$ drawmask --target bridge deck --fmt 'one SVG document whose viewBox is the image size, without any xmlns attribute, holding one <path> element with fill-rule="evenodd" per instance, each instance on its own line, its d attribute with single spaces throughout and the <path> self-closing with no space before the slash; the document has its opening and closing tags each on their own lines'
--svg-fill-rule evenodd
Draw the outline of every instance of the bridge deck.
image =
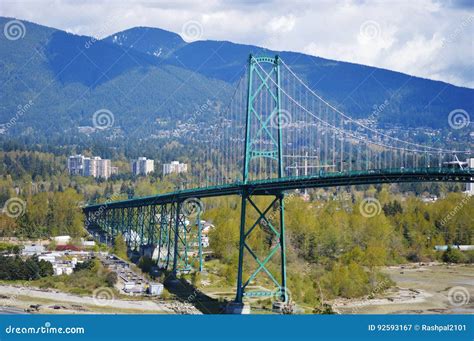
<svg viewBox="0 0 474 341">
<path fill-rule="evenodd" d="M 86 205 L 83 212 L 88 212 L 106 208 L 122 208 L 171 203 L 195 197 L 200 198 L 234 195 L 239 195 L 244 191 L 257 195 L 275 194 L 282 191 L 309 188 L 343 186 L 388 183 L 417 182 L 472 182 L 474 177 L 474 168 L 464 169 L 438 168 L 409 168 L 405 169 L 388 169 L 331 173 L 309 176 L 289 177 L 252 181 L 246 184 L 239 182 L 224 185 L 176 191 L 164 194 L 142 197 L 119 201 L 107 202 L 100 204 Z"/>
</svg>

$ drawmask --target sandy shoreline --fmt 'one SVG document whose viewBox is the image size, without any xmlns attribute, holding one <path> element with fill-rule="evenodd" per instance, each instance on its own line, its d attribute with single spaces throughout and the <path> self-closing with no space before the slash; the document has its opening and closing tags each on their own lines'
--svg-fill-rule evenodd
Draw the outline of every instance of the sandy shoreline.
<svg viewBox="0 0 474 341">
<path fill-rule="evenodd" d="M 337 299 L 331 302 L 335 311 L 342 314 L 454 314 L 458 313 L 467 314 L 474 314 L 474 265 L 448 265 L 440 263 L 420 263 L 386 267 L 382 271 L 388 275 L 397 285 L 381 294 L 375 294 L 374 298 L 352 299 Z M 456 291 L 460 295 L 457 302 L 453 296 Z"/>
<path fill-rule="evenodd" d="M 449 265 L 437 263 L 427 263 L 425 264 L 409 264 L 387 267 L 380 269 L 394 281 L 396 285 L 382 293 L 373 293 L 370 298 L 350 299 L 339 298 L 328 302 L 338 314 L 474 314 L 474 265 Z M 81 296 L 56 291 L 16 285 L 0 285 L 0 313 L 20 313 L 30 309 L 30 305 L 41 304 L 39 313 L 54 314 L 112 313 L 165 314 L 187 313 L 200 314 L 194 306 L 176 301 L 160 301 L 155 299 L 129 300 L 110 295 L 104 300 L 98 300 L 90 296 Z M 461 301 L 453 300 L 453 289 L 461 294 Z M 53 306 L 60 306 L 56 310 Z"/>
</svg>

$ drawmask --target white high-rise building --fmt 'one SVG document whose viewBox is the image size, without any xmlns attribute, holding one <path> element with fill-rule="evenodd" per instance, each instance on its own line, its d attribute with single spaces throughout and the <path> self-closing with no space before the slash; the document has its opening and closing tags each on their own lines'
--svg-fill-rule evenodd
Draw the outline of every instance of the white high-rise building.
<svg viewBox="0 0 474 341">
<path fill-rule="evenodd" d="M 187 171 L 187 164 L 183 163 L 181 163 L 178 161 L 172 161 L 171 163 L 163 164 L 163 175 L 165 175 L 175 173 L 186 173 Z"/>
<path fill-rule="evenodd" d="M 133 175 L 146 175 L 152 172 L 154 172 L 154 160 L 148 159 L 145 157 L 140 157 L 136 160 L 132 160 L 131 163 L 131 171 Z"/>
<path fill-rule="evenodd" d="M 84 157 L 83 160 L 84 166 L 82 175 L 85 176 L 91 176 L 96 177 L 97 172 L 96 171 L 96 159 L 94 158 Z"/>
<path fill-rule="evenodd" d="M 73 175 L 92 176 L 97 178 L 101 177 L 106 179 L 109 178 L 112 173 L 111 160 L 107 159 L 103 159 L 97 156 L 92 158 L 86 157 L 82 155 L 76 155 L 74 156 L 70 156 L 68 160 L 68 169 L 70 174 Z"/>
<path fill-rule="evenodd" d="M 79 154 L 80 155 L 75 155 L 69 156 L 68 161 L 68 170 L 70 175 L 82 175 L 83 173 L 84 162 L 84 158 L 83 156 Z"/>
<path fill-rule="evenodd" d="M 99 157 L 95 157 L 96 161 L 96 177 L 101 177 L 106 179 L 110 177 L 111 173 L 111 160 L 109 159 L 102 159 Z"/>
</svg>

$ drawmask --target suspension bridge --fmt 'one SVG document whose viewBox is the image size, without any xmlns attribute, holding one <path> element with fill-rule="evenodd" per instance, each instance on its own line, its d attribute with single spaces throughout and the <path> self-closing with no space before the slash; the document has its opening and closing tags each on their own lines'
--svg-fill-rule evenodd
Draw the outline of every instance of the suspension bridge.
<svg viewBox="0 0 474 341">
<path fill-rule="evenodd" d="M 408 133 L 394 135 L 376 128 L 366 120 L 352 118 L 336 105 L 314 91 L 280 57 L 250 56 L 248 62 L 226 110 L 220 110 L 214 122 L 201 131 L 195 142 L 205 147 L 192 168 L 193 187 L 164 194 L 88 205 L 83 208 L 88 228 L 95 229 L 112 238 L 119 233 L 123 235 L 130 249 L 141 251 L 148 247 L 157 250 L 157 261 L 159 268 L 172 270 L 174 274 L 184 271 L 201 271 L 203 267 L 201 199 L 222 196 L 240 196 L 240 226 L 236 226 L 240 231 L 235 307 L 242 307 L 244 298 L 272 296 L 283 302 L 288 302 L 286 270 L 285 225 L 285 196 L 291 191 L 311 188 L 410 182 L 473 182 L 474 169 L 462 162 L 453 164 L 453 157 L 460 161 L 472 157 L 470 148 L 450 147 L 443 141 L 430 141 L 429 145 L 418 143 L 416 138 Z M 254 231 L 260 227 L 270 236 L 271 244 L 263 253 L 252 250 L 248 242 Z M 257 275 L 267 274 L 276 290 L 249 290 Z M 268 205 L 259 208 L 255 197 L 268 197 Z M 244 271 L 250 261 L 254 263 L 250 271 Z M 278 265 L 276 269 L 268 266 L 270 261 Z M 250 219 L 251 214 L 256 212 L 258 219 Z"/>
</svg>

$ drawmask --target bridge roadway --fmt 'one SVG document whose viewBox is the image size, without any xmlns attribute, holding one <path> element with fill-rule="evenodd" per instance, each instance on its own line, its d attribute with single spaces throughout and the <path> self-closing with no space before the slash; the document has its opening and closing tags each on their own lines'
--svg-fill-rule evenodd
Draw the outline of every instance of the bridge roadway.
<svg viewBox="0 0 474 341">
<path fill-rule="evenodd" d="M 223 185 L 177 191 L 164 194 L 135 198 L 126 200 L 106 202 L 101 204 L 86 205 L 83 209 L 84 213 L 105 209 L 135 207 L 180 202 L 190 198 L 202 198 L 235 195 L 240 195 L 245 191 L 251 195 L 272 195 L 289 190 L 310 188 L 344 186 L 389 183 L 418 182 L 472 182 L 474 178 L 474 168 L 463 169 L 443 168 L 435 168 L 403 168 L 344 172 L 322 173 L 318 175 L 278 178 L 254 181 L 250 181 L 245 184 L 241 182 Z"/>
</svg>

